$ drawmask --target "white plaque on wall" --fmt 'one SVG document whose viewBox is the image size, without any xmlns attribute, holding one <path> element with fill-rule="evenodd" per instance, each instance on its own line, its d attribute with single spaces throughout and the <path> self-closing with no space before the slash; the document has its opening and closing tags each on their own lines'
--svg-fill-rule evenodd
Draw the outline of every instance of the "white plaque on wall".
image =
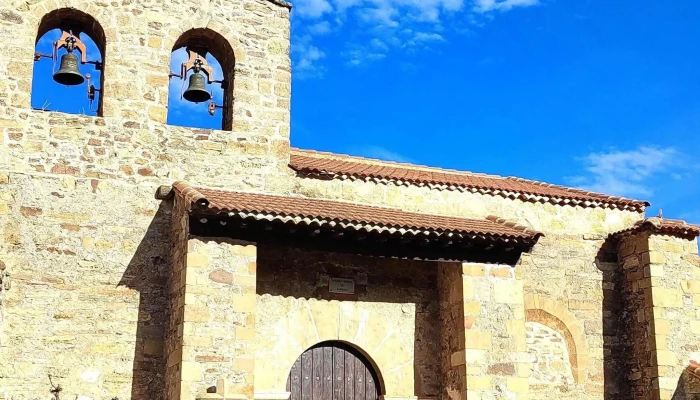
<svg viewBox="0 0 700 400">
<path fill-rule="evenodd" d="M 354 294 L 354 279 L 329 278 L 329 292 L 334 293 L 350 294 Z"/>
</svg>

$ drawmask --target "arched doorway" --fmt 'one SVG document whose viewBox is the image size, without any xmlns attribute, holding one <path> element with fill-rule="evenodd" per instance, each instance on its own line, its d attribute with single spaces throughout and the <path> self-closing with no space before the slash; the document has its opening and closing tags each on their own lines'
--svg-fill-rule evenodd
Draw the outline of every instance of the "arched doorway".
<svg viewBox="0 0 700 400">
<path fill-rule="evenodd" d="M 354 348 L 341 342 L 331 341 L 321 343 L 308 349 L 296 360 L 291 369 L 286 385 L 287 391 L 291 393 L 290 400 L 377 400 L 380 394 L 379 380 L 376 372 L 371 364 L 364 355 Z"/>
</svg>

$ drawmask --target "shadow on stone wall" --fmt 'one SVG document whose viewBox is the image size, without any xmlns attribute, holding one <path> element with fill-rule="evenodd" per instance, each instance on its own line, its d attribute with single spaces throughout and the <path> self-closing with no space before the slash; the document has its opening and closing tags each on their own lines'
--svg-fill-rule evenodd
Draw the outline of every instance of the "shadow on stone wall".
<svg viewBox="0 0 700 400">
<path fill-rule="evenodd" d="M 630 392 L 627 387 L 627 381 L 626 366 L 624 361 L 625 347 L 622 338 L 624 328 L 620 320 L 623 309 L 622 303 L 623 298 L 620 292 L 623 278 L 621 268 L 618 264 L 616 251 L 613 243 L 608 240 L 601 247 L 596 257 L 595 264 L 602 273 L 602 287 L 603 291 L 602 314 L 604 363 L 604 398 L 608 400 L 619 399 L 624 400 L 630 398 Z"/>
<path fill-rule="evenodd" d="M 138 246 L 121 279 L 119 284 L 139 292 L 139 307 L 133 359 L 133 371 L 131 400 L 158 400 L 163 399 L 165 362 L 163 354 L 163 344 L 167 322 L 166 307 L 169 258 L 171 244 L 170 235 L 171 202 L 161 202 L 161 203 Z"/>
<path fill-rule="evenodd" d="M 628 367 L 625 361 L 627 353 L 625 324 L 622 323 L 626 319 L 623 303 L 624 299 L 622 293 L 624 275 L 621 267 L 618 263 L 618 258 L 615 246 L 611 240 L 607 240 L 601 247 L 596 257 L 596 265 L 602 273 L 602 287 L 603 291 L 602 314 L 604 362 L 604 400 L 631 400 L 632 395 L 628 382 Z"/>
<path fill-rule="evenodd" d="M 671 400 L 700 400 L 700 375 L 691 372 L 689 369 L 697 369 L 697 367 L 690 366 L 684 370 L 679 379 L 678 383 Z"/>
<path fill-rule="evenodd" d="M 326 252 L 267 246 L 259 244 L 257 267 L 257 294 L 287 297 L 298 299 L 332 300 L 365 303 L 415 304 L 414 373 L 414 394 L 421 398 L 437 398 L 440 392 L 439 367 L 440 342 L 437 276 L 438 263 L 369 257 Z M 328 287 L 328 277 L 355 279 L 355 295 L 330 294 Z M 387 371 L 377 371 L 381 375 Z"/>
</svg>

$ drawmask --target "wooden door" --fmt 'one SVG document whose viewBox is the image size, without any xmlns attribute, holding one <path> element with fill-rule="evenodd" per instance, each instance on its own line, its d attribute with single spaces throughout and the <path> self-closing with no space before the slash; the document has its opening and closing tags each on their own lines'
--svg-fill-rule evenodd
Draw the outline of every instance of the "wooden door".
<svg viewBox="0 0 700 400">
<path fill-rule="evenodd" d="M 296 360 L 291 369 L 287 383 L 287 391 L 291 392 L 290 400 L 377 400 L 380 393 L 378 379 L 371 365 L 362 354 L 350 346 L 337 342 L 324 342 L 307 350 Z"/>
</svg>

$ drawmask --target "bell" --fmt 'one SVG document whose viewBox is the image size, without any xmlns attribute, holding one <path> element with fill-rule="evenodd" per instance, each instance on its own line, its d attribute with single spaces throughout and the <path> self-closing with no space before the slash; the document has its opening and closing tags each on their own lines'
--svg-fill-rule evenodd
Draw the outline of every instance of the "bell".
<svg viewBox="0 0 700 400">
<path fill-rule="evenodd" d="M 206 91 L 205 84 L 205 77 L 201 74 L 197 72 L 192 74 L 189 79 L 189 86 L 183 94 L 183 98 L 188 101 L 192 102 L 197 103 L 203 102 L 209 100 L 211 97 L 210 93 Z"/>
<path fill-rule="evenodd" d="M 79 71 L 78 66 L 78 57 L 72 53 L 67 53 L 62 56 L 59 70 L 53 75 L 54 81 L 60 84 L 70 86 L 80 85 L 84 82 L 84 78 Z"/>
</svg>

